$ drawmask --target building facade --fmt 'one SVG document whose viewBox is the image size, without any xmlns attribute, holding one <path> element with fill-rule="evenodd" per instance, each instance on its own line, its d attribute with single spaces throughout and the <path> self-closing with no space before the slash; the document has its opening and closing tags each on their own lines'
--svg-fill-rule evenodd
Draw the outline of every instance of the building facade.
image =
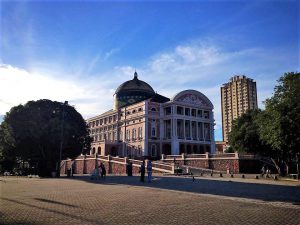
<svg viewBox="0 0 300 225">
<path fill-rule="evenodd" d="M 248 110 L 258 109 L 257 99 L 257 95 L 256 82 L 249 78 L 243 75 L 244 76 L 235 76 L 230 79 L 230 82 L 224 84 L 221 88 L 222 125 L 223 141 L 228 142 L 228 136 L 231 130 L 233 120 L 239 117 Z"/>
<path fill-rule="evenodd" d="M 119 86 L 114 95 L 114 108 L 100 115 L 87 119 L 90 130 L 90 135 L 93 141 L 90 154 L 108 155 L 135 158 L 160 158 L 162 154 L 171 155 L 198 153 L 215 153 L 214 126 L 213 106 L 211 102 L 205 95 L 198 91 L 194 90 L 185 90 L 178 93 L 171 99 L 155 93 L 151 86 L 145 82 L 138 79 L 136 71 L 133 79 L 125 82 Z"/>
</svg>

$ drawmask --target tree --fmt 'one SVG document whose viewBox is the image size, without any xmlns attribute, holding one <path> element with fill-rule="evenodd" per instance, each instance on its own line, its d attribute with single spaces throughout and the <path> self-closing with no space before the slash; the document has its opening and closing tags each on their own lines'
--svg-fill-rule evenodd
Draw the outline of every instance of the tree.
<svg viewBox="0 0 300 225">
<path fill-rule="evenodd" d="M 261 112 L 260 110 L 249 110 L 241 116 L 233 121 L 232 129 L 229 135 L 229 142 L 234 151 L 240 152 L 253 153 L 258 153 L 262 155 L 268 155 L 270 148 L 268 145 L 261 140 L 258 130 L 259 130 L 258 119 Z"/>
<path fill-rule="evenodd" d="M 50 172 L 56 170 L 61 154 L 61 159 L 69 158 L 73 158 L 90 148 L 90 139 L 87 125 L 82 117 L 72 106 L 58 102 L 54 102 L 49 100 L 40 100 L 36 101 L 30 101 L 24 105 L 20 105 L 12 108 L 6 115 L 0 127 L 0 148 L 2 160 L 5 160 L 10 157 L 14 159 L 18 158 L 27 162 L 32 166 L 36 166 L 39 175 L 50 175 Z"/>
<path fill-rule="evenodd" d="M 261 116 L 259 126 L 259 134 L 262 140 L 263 140 L 271 146 L 273 150 L 273 154 L 277 159 L 279 161 L 289 161 L 296 158 L 296 153 L 300 153 L 300 73 L 289 72 L 291 73 L 285 73 L 278 81 L 279 84 L 275 87 L 273 96 L 265 101 L 265 110 Z"/>
</svg>

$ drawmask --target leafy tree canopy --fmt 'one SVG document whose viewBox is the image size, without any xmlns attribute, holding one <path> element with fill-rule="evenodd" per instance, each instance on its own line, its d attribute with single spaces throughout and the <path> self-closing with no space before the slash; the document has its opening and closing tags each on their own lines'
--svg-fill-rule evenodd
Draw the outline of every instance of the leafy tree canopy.
<svg viewBox="0 0 300 225">
<path fill-rule="evenodd" d="M 278 81 L 278 85 L 275 87 L 273 96 L 265 101 L 265 110 L 261 116 L 260 121 L 259 132 L 261 139 L 271 145 L 274 151 L 276 151 L 278 157 L 284 160 L 288 160 L 295 157 L 295 154 L 300 151 L 300 73 L 289 72 L 291 73 L 285 73 Z"/>
<path fill-rule="evenodd" d="M 258 131 L 259 129 L 258 118 L 261 113 L 261 110 L 252 110 L 245 113 L 240 117 L 233 121 L 232 129 L 229 135 L 229 142 L 234 151 L 245 153 L 258 153 L 263 155 L 269 153 L 270 147 L 263 142 L 260 138 Z"/>
<path fill-rule="evenodd" d="M 278 85 L 275 87 L 273 96 L 265 101 L 265 111 L 256 110 L 254 111 L 249 111 L 233 122 L 232 130 L 229 136 L 229 142 L 235 151 L 242 152 L 247 152 L 258 153 L 272 157 L 280 161 L 289 161 L 296 158 L 296 153 L 300 153 L 300 73 L 289 72 L 291 73 L 285 73 L 278 81 Z"/>
<path fill-rule="evenodd" d="M 0 127 L 0 160 L 6 160 L 9 158 L 16 158 L 24 160 L 38 167 L 40 175 L 48 175 L 51 171 L 55 170 L 60 157 L 60 145 L 62 145 L 61 159 L 72 158 L 77 156 L 90 148 L 90 140 L 87 127 L 85 122 L 81 115 L 70 105 L 58 102 L 54 102 L 49 100 L 39 100 L 37 101 L 31 101 L 25 104 L 14 107 L 6 115 Z"/>
</svg>

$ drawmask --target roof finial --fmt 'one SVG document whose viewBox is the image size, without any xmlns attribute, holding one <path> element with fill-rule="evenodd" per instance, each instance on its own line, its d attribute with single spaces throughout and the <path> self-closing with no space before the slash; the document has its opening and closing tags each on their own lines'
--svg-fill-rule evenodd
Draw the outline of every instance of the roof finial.
<svg viewBox="0 0 300 225">
<path fill-rule="evenodd" d="M 138 79 L 138 75 L 135 69 L 134 75 L 134 79 Z"/>
</svg>

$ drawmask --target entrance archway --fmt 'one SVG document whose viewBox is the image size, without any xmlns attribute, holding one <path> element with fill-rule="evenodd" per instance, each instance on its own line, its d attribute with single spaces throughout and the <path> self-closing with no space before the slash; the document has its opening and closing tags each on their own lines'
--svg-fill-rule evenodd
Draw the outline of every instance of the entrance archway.
<svg viewBox="0 0 300 225">
<path fill-rule="evenodd" d="M 114 147 L 112 147 L 111 150 L 111 156 L 115 156 L 113 157 L 117 156 L 117 149 Z"/>
<path fill-rule="evenodd" d="M 180 144 L 180 154 L 185 153 L 185 145 L 184 144 Z"/>
<path fill-rule="evenodd" d="M 192 151 L 191 145 L 189 143 L 187 146 L 187 154 L 191 154 L 192 153 L 191 149 Z"/>
<path fill-rule="evenodd" d="M 165 144 L 163 145 L 162 154 L 169 155 L 173 154 L 171 152 L 171 145 L 169 144 Z"/>
<path fill-rule="evenodd" d="M 193 148 L 193 152 L 191 153 L 196 154 L 198 153 L 198 150 L 197 145 L 194 145 Z"/>
</svg>

